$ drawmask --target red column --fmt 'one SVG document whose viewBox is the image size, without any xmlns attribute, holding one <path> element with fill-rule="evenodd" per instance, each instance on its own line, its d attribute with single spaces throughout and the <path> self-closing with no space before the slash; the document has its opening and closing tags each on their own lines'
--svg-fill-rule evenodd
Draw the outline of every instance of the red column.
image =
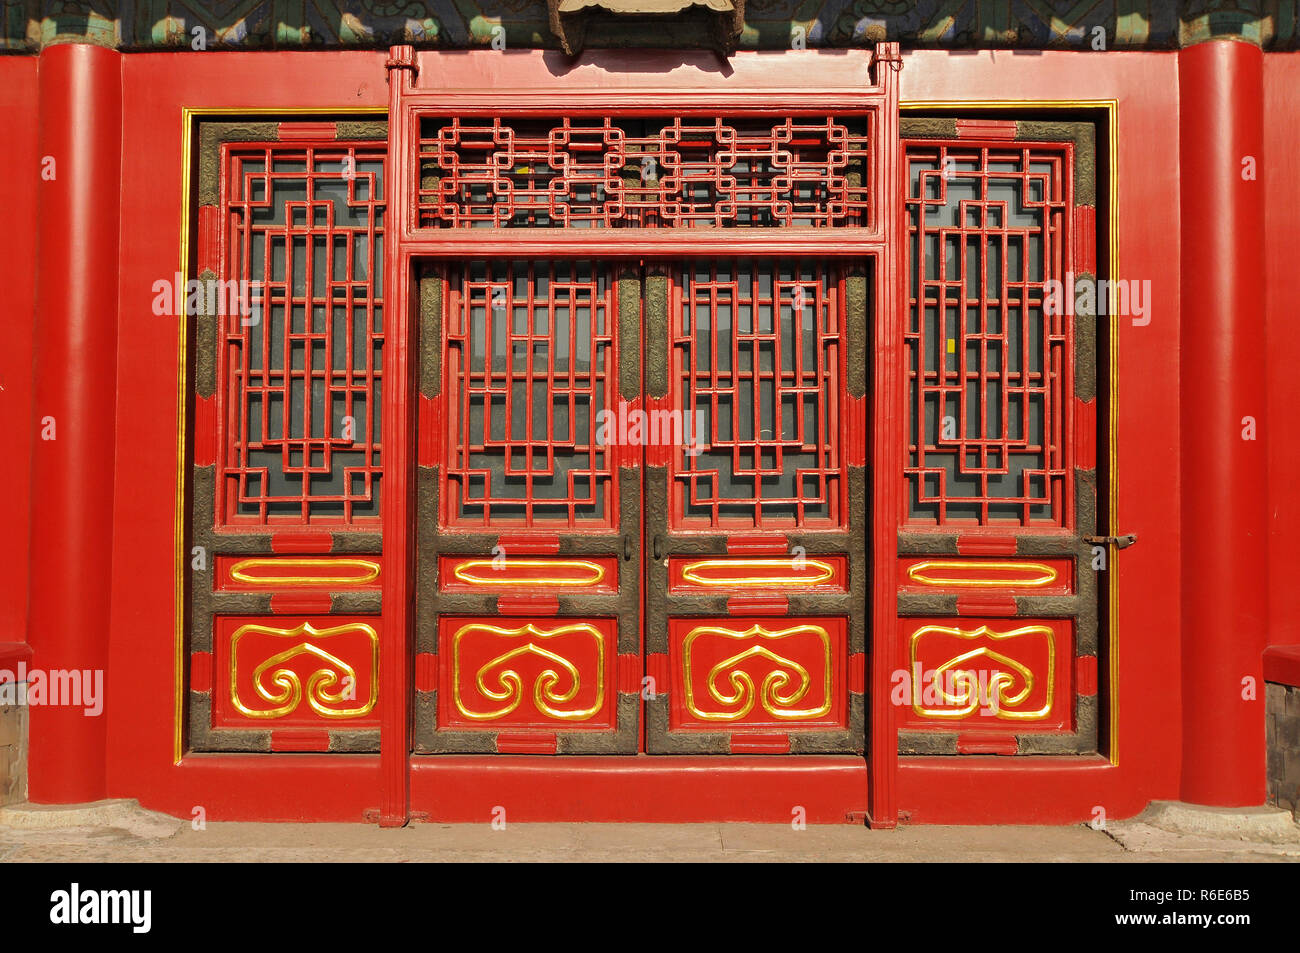
<svg viewBox="0 0 1300 953">
<path fill-rule="evenodd" d="M 415 512 L 412 474 L 415 448 L 415 391 L 412 370 L 417 322 L 413 304 L 411 263 L 404 250 L 414 199 L 409 193 L 406 169 L 414 150 L 407 118 L 403 112 L 403 95 L 412 92 L 418 59 L 410 45 L 391 46 L 387 69 L 389 88 L 389 148 L 385 172 L 388 207 L 394 211 L 385 218 L 385 322 L 383 420 L 383 551 L 385 560 L 383 580 L 381 694 L 384 704 L 381 731 L 381 781 L 379 823 L 385 827 L 403 827 L 410 819 L 410 743 L 413 691 L 409 637 L 413 595 L 407 580 L 413 579 L 415 540 L 411 528 Z"/>
<path fill-rule="evenodd" d="M 1183 758 L 1181 798 L 1189 802 L 1224 806 L 1261 805 L 1265 797 L 1265 742 L 1262 661 L 1267 619 L 1266 458 L 1262 179 L 1249 179 L 1252 163 L 1257 177 L 1263 165 L 1262 51 L 1250 43 L 1216 40 L 1183 50 L 1180 55 L 1180 168 L 1168 171 L 1181 176 L 1181 355 L 1183 695 Z M 1150 162 L 1162 162 L 1159 150 L 1150 150 Z"/>
<path fill-rule="evenodd" d="M 101 673 L 106 687 L 111 564 L 121 133 L 121 85 L 119 53 L 103 48 L 75 43 L 44 49 L 39 60 L 41 170 L 34 170 L 39 206 L 33 441 L 29 640 L 33 650 L 32 669 L 77 670 Z M 106 714 L 88 715 L 84 706 L 42 704 L 31 707 L 29 778 L 30 800 L 45 803 L 83 802 L 106 797 Z"/>
</svg>

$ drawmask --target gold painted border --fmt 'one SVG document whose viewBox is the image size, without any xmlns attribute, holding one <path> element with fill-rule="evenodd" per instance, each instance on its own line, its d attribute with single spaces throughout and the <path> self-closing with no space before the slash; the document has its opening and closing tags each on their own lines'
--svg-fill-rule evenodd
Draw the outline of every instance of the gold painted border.
<svg viewBox="0 0 1300 953">
<path fill-rule="evenodd" d="M 697 572 L 705 567 L 777 568 L 793 570 L 793 562 L 796 557 L 785 559 L 706 559 L 689 562 L 682 569 L 682 580 L 707 588 L 754 587 L 779 585 L 788 586 L 815 586 L 835 577 L 835 567 L 824 560 L 804 557 L 804 563 L 820 570 L 822 574 L 816 578 L 792 575 L 778 576 L 755 576 L 728 578 L 718 578 L 700 577 Z"/>
<path fill-rule="evenodd" d="M 188 321 L 182 320 L 178 325 L 177 387 L 177 470 L 175 510 L 174 665 L 174 763 L 180 765 L 184 752 L 184 664 L 185 490 Z M 1058 109 L 1105 109 L 1109 150 L 1107 223 L 1108 273 L 1112 294 L 1118 274 L 1118 100 L 971 100 L 900 101 L 899 111 L 946 108 L 980 110 L 1037 108 Z M 183 281 L 188 280 L 193 134 L 194 119 L 207 115 L 385 115 L 389 111 L 383 107 L 293 108 L 254 107 L 250 108 L 187 107 L 182 107 L 182 166 L 179 270 Z M 1117 535 L 1118 318 L 1112 305 L 1109 347 L 1108 535 Z M 1110 764 L 1119 765 L 1118 707 L 1119 697 L 1117 572 L 1107 579 L 1109 598 L 1106 643 L 1109 660 L 1109 729 L 1107 741 Z M 1114 566 L 1117 549 L 1109 544 L 1108 565 Z"/>
<path fill-rule="evenodd" d="M 900 101 L 899 112 L 936 109 L 1009 110 L 1032 108 L 1055 110 L 1099 109 L 1105 111 L 1108 143 L 1107 223 L 1108 277 L 1112 296 L 1116 293 L 1115 285 L 1119 272 L 1118 222 L 1119 216 L 1118 189 L 1119 163 L 1117 99 L 1074 100 L 970 100 Z M 1111 765 L 1119 765 L 1119 692 L 1118 573 L 1112 568 L 1107 579 L 1108 595 L 1106 641 L 1108 660 L 1108 736 L 1105 740 Z M 1117 448 L 1118 392 L 1118 340 L 1119 320 L 1113 298 L 1110 304 L 1108 406 L 1108 535 L 1117 536 L 1117 501 L 1118 467 Z M 1108 544 L 1107 566 L 1114 567 L 1117 551 L 1115 544 Z"/>
<path fill-rule="evenodd" d="M 312 558 L 253 557 L 239 560 L 229 568 L 229 577 L 233 580 L 254 586 L 315 585 L 343 585 L 360 586 L 374 581 L 380 576 L 381 564 L 375 560 L 360 558 L 340 558 L 334 557 Z M 311 576 L 249 576 L 245 570 L 260 566 L 305 568 L 314 566 L 364 569 L 364 574 L 360 576 L 337 575 Z"/>
<path fill-rule="evenodd" d="M 907 573 L 909 579 L 919 585 L 934 587 L 1035 588 L 1049 585 L 1059 577 L 1056 569 L 1044 563 L 1019 561 L 939 560 L 922 560 L 909 567 Z M 1005 580 L 958 577 L 954 579 L 935 578 L 924 574 L 934 569 L 977 570 L 981 569 L 1004 570 L 1019 570 L 1037 572 L 1037 576 L 1024 580 Z"/>
<path fill-rule="evenodd" d="M 492 567 L 494 573 L 503 574 L 502 570 L 496 569 L 491 558 L 459 560 L 455 563 L 452 573 L 454 578 L 468 585 L 501 586 L 544 586 L 586 588 L 598 585 L 606 578 L 607 570 L 605 566 L 592 560 L 567 560 L 510 558 L 506 560 L 504 569 L 573 567 L 594 571 L 594 577 L 589 580 L 579 578 L 571 579 L 560 577 L 520 578 L 486 578 L 466 572 L 470 568 Z"/>
<path fill-rule="evenodd" d="M 173 765 L 180 765 L 184 755 L 184 709 L 185 585 L 186 475 L 187 448 L 186 439 L 188 384 L 187 366 L 188 348 L 188 317 L 182 315 L 178 324 L 177 339 L 177 459 L 174 517 L 175 573 L 174 596 L 174 634 Z M 305 107 L 201 107 L 181 106 L 182 136 L 179 271 L 183 283 L 188 281 L 190 245 L 194 125 L 197 118 L 204 116 L 320 116 L 363 115 L 388 116 L 387 107 L 340 106 L 333 108 Z"/>
</svg>

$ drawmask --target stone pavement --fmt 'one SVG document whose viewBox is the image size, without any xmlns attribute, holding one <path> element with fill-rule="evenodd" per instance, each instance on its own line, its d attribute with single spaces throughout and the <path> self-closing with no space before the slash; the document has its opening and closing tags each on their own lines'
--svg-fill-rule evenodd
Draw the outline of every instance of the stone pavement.
<svg viewBox="0 0 1300 953">
<path fill-rule="evenodd" d="M 1275 816 L 1243 822 L 1241 814 L 1190 817 L 1186 808 L 1162 811 L 1157 805 L 1133 821 L 1112 822 L 1104 832 L 1086 826 L 902 827 L 892 831 L 872 831 L 855 825 L 813 826 L 797 831 L 785 825 L 739 824 L 513 824 L 496 831 L 488 823 L 471 825 L 416 824 L 395 831 L 366 825 L 314 824 L 208 823 L 205 830 L 193 830 L 190 823 L 141 810 L 131 802 L 108 802 L 64 812 L 21 806 L 0 809 L 0 862 L 237 862 L 606 861 L 643 862 L 785 861 L 789 862 L 976 861 L 1085 862 L 1243 862 L 1300 860 L 1300 826 Z"/>
</svg>

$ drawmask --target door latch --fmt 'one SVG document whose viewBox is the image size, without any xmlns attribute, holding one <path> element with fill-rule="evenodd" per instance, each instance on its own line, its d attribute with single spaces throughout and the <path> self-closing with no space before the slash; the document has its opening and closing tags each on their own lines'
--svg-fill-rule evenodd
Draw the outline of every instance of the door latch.
<svg viewBox="0 0 1300 953">
<path fill-rule="evenodd" d="M 1127 548 L 1137 542 L 1137 534 L 1132 533 L 1130 534 L 1114 536 L 1103 536 L 1089 535 L 1083 537 L 1083 541 L 1089 544 L 1096 545 L 1115 545 L 1117 549 L 1121 550 Z"/>
</svg>

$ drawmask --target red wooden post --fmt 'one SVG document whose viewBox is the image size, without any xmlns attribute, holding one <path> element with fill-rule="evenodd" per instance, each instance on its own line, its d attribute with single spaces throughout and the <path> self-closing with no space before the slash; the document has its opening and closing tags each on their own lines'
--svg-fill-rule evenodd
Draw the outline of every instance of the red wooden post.
<svg viewBox="0 0 1300 953">
<path fill-rule="evenodd" d="M 121 135 L 121 83 L 119 53 L 95 45 L 52 46 L 40 55 L 41 169 L 32 169 L 39 193 L 35 395 L 32 426 L 33 438 L 29 638 L 35 670 L 80 670 L 80 679 L 106 686 L 111 571 L 117 333 L 117 295 Z M 81 704 L 50 705 L 49 690 L 42 704 L 31 707 L 30 798 L 37 803 L 90 802 L 106 796 L 106 713 L 91 716 Z"/>
<path fill-rule="evenodd" d="M 1244 42 L 1216 41 L 1192 47 L 1179 53 L 1182 250 L 1181 379 L 1183 618 L 1183 732 L 1182 799 L 1214 805 L 1261 805 L 1265 795 L 1265 747 L 1262 654 L 1266 638 L 1266 457 L 1262 182 L 1247 173 L 1263 162 L 1262 51 Z M 1253 679 L 1253 695 L 1243 682 Z"/>
<path fill-rule="evenodd" d="M 381 780 L 379 824 L 386 827 L 401 827 L 409 821 L 411 666 L 408 635 L 410 620 L 411 596 L 408 582 L 413 566 L 413 534 L 411 530 L 411 485 L 412 453 L 415 447 L 412 362 L 414 327 L 411 310 L 410 259 L 402 252 L 410 220 L 409 165 L 413 151 L 402 107 L 404 93 L 412 88 L 417 60 L 411 46 L 393 46 L 387 66 L 390 90 L 389 145 L 385 177 L 387 197 L 385 264 L 386 330 L 382 433 L 385 482 L 382 509 L 385 569 L 383 584 L 380 685 L 384 711 L 381 733 Z"/>
</svg>

